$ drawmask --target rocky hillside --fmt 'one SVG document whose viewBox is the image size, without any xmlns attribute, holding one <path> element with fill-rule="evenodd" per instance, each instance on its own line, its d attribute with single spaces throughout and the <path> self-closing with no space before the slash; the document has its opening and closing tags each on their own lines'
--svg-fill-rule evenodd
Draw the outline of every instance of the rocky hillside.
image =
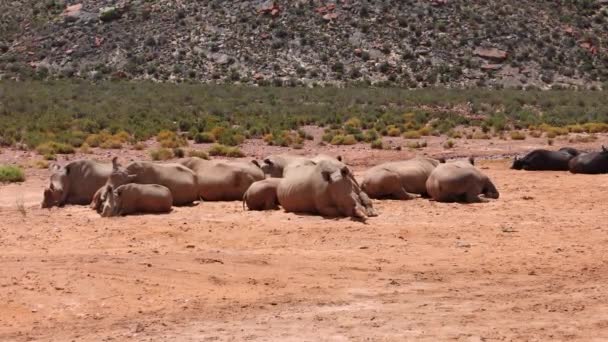
<svg viewBox="0 0 608 342">
<path fill-rule="evenodd" d="M 118 78 L 205 82 L 288 85 L 335 84 L 378 84 L 410 87 L 449 86 L 542 87 L 602 87 L 608 79 L 608 57 L 605 45 L 608 37 L 608 0 L 342 0 L 328 1 L 312 0 L 250 1 L 198 0 L 0 0 L 0 78 L 22 78 L 73 77 L 89 79 Z"/>
</svg>

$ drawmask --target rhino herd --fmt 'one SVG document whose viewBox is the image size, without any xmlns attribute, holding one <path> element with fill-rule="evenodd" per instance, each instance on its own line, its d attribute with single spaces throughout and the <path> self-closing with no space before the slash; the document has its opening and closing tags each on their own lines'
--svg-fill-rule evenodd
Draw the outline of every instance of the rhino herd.
<svg viewBox="0 0 608 342">
<path fill-rule="evenodd" d="M 198 201 L 227 201 L 242 200 L 244 208 L 252 210 L 272 210 L 281 207 L 288 212 L 319 214 L 328 217 L 350 217 L 363 220 L 378 215 L 370 199 L 388 199 L 407 200 L 420 196 L 446 202 L 483 202 L 490 198 L 497 199 L 500 195 L 491 180 L 474 166 L 474 159 L 446 161 L 423 157 L 417 157 L 407 160 L 380 164 L 368 170 L 360 183 L 342 159 L 324 155 L 309 157 L 282 154 L 269 156 L 262 161 L 206 160 L 194 157 L 182 159 L 175 163 L 164 164 L 142 161 L 134 161 L 122 166 L 115 157 L 110 164 L 89 160 L 75 160 L 63 166 L 56 164 L 52 165 L 49 185 L 44 191 L 42 207 L 47 208 L 69 204 L 89 205 L 103 217 L 117 216 L 138 213 L 169 213 L 173 206 L 190 205 Z"/>
</svg>

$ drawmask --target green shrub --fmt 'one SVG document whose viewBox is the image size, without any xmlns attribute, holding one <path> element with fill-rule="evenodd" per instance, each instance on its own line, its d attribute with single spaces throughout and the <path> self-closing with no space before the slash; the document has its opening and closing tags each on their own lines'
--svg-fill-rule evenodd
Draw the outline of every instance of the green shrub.
<svg viewBox="0 0 608 342">
<path fill-rule="evenodd" d="M 152 160 L 157 161 L 164 161 L 173 158 L 173 151 L 167 148 L 158 148 L 160 149 L 155 149 L 150 151 L 150 156 Z"/>
<path fill-rule="evenodd" d="M 212 143 L 216 141 L 216 140 L 213 134 L 209 132 L 200 132 L 202 133 L 197 133 L 194 137 L 194 141 L 197 143 Z"/>
<path fill-rule="evenodd" d="M 526 139 L 526 135 L 523 133 L 519 131 L 512 131 L 510 134 L 512 140 L 524 140 Z"/>
<path fill-rule="evenodd" d="M 381 139 L 377 139 L 371 142 L 371 148 L 374 149 L 382 149 L 384 148 L 383 143 Z"/>
<path fill-rule="evenodd" d="M 488 134 L 484 132 L 476 132 L 472 135 L 472 139 L 483 140 L 487 140 L 491 139 L 491 136 Z"/>
<path fill-rule="evenodd" d="M 84 154 L 91 154 L 92 152 L 91 148 L 90 147 L 87 143 L 83 143 L 80 147 L 80 152 Z"/>
<path fill-rule="evenodd" d="M 174 157 L 179 158 L 184 158 L 185 156 L 185 151 L 181 148 L 175 148 L 174 147 L 173 152 Z"/>
<path fill-rule="evenodd" d="M 23 171 L 20 167 L 11 165 L 0 165 L 0 182 L 21 182 L 25 181 L 25 176 Z"/>
<path fill-rule="evenodd" d="M 536 130 L 534 130 L 529 132 L 529 135 L 534 138 L 538 138 L 541 137 L 542 133 L 543 132 Z"/>
<path fill-rule="evenodd" d="M 118 139 L 113 137 L 109 139 L 104 141 L 105 142 L 101 143 L 99 147 L 103 149 L 120 149 L 123 147 L 123 143 Z"/>
<path fill-rule="evenodd" d="M 408 131 L 403 134 L 403 138 L 408 139 L 417 139 L 421 138 L 422 134 L 421 135 L 420 131 Z"/>
<path fill-rule="evenodd" d="M 450 139 L 445 142 L 444 141 L 443 147 L 446 149 L 450 149 L 454 147 L 456 145 L 454 141 Z"/>
<path fill-rule="evenodd" d="M 390 126 L 388 127 L 387 128 L 387 135 L 393 137 L 397 137 L 401 134 L 401 130 L 398 127 L 394 126 Z"/>
<path fill-rule="evenodd" d="M 209 156 L 207 152 L 200 150 L 189 150 L 188 152 L 188 156 L 191 157 L 197 157 L 203 159 L 209 159 Z"/>
<path fill-rule="evenodd" d="M 73 146 L 67 144 L 55 142 L 47 142 L 42 144 L 41 144 L 36 147 L 36 151 L 41 155 L 48 156 L 46 155 L 65 154 L 71 154 L 76 152 Z"/>
<path fill-rule="evenodd" d="M 208 154 L 211 156 L 217 156 L 238 157 L 243 157 L 245 156 L 238 147 L 232 147 L 219 144 L 215 144 L 208 150 Z"/>
<path fill-rule="evenodd" d="M 409 142 L 407 143 L 407 147 L 413 149 L 419 149 L 427 147 L 427 142 L 423 140 L 424 141 Z"/>
</svg>

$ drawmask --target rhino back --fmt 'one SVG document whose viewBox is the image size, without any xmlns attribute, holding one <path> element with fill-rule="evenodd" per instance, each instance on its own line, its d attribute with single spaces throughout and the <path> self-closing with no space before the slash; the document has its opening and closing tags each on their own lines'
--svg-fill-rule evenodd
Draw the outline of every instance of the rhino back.
<svg viewBox="0 0 608 342">
<path fill-rule="evenodd" d="M 69 186 L 68 184 L 69 192 L 67 202 L 73 204 L 89 204 L 91 201 L 96 191 L 100 189 L 106 182 L 112 171 L 112 165 L 109 163 L 101 163 L 91 160 L 78 160 L 67 164 L 65 169 L 69 169 L 68 178 Z"/>
<path fill-rule="evenodd" d="M 303 166 L 289 172 L 286 177 L 281 179 L 277 188 L 277 196 L 280 204 L 286 211 L 295 212 L 316 212 L 315 200 L 316 192 L 315 184 L 318 180 L 314 173 L 315 169 L 315 166 Z"/>
<path fill-rule="evenodd" d="M 153 184 L 137 184 L 131 183 L 119 187 L 116 191 L 121 191 L 121 206 L 120 210 L 123 214 L 127 214 L 141 212 L 166 212 L 170 210 L 172 205 L 173 199 L 171 192 L 168 188 L 161 185 Z"/>
<path fill-rule="evenodd" d="M 137 175 L 133 182 L 141 184 L 158 184 L 166 187 L 172 192 L 174 204 L 181 205 L 190 203 L 198 199 L 198 182 L 197 177 L 193 171 L 186 167 L 180 164 L 157 164 L 149 162 L 134 162 L 127 166 L 128 173 Z"/>
</svg>

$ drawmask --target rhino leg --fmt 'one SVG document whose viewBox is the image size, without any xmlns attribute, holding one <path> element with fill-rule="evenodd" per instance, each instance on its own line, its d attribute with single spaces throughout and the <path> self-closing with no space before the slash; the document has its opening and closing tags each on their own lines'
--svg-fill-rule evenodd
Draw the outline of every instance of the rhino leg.
<svg viewBox="0 0 608 342">
<path fill-rule="evenodd" d="M 410 200 L 415 198 L 416 196 L 413 194 L 409 193 L 403 188 L 400 189 L 392 194 L 392 197 L 398 200 Z"/>
<path fill-rule="evenodd" d="M 488 200 L 484 198 L 479 197 L 479 193 L 475 191 L 471 191 L 467 193 L 466 194 L 466 202 L 469 203 L 483 203 L 488 202 Z"/>
</svg>

